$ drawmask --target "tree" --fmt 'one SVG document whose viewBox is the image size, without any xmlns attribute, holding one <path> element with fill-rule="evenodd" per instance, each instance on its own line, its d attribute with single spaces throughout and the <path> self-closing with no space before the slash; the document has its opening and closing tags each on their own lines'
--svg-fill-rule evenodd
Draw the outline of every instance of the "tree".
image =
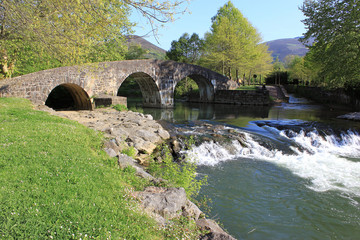
<svg viewBox="0 0 360 240">
<path fill-rule="evenodd" d="M 306 17 L 303 22 L 307 28 L 303 41 L 306 42 L 312 38 L 316 41 L 310 48 L 311 59 L 314 64 L 320 68 L 319 77 L 328 85 L 332 87 L 341 87 L 360 88 L 360 1 L 356 0 L 305 0 L 304 5 L 300 8 Z"/>
<path fill-rule="evenodd" d="M 202 49 L 204 44 L 204 41 L 197 35 L 199 34 L 193 33 L 190 37 L 188 33 L 184 33 L 179 39 L 178 41 L 172 41 L 170 50 L 166 52 L 166 56 L 170 59 L 175 61 L 189 63 L 193 64 L 197 63 L 200 58 Z"/>
<path fill-rule="evenodd" d="M 244 73 L 249 71 L 251 76 L 251 71 L 259 73 L 260 68 L 258 66 L 262 65 L 261 69 L 269 70 L 271 60 L 270 55 L 267 50 L 267 46 L 260 44 L 261 40 L 260 34 L 256 30 L 233 4 L 230 1 L 219 9 L 217 13 L 212 19 L 211 32 L 206 33 L 205 40 L 204 54 L 201 63 L 206 66 L 224 74 L 231 76 L 236 69 L 240 69 Z"/>
<path fill-rule="evenodd" d="M 5 0 L 0 2 L 0 58 L 3 71 L 11 64 L 22 62 L 31 62 L 32 55 L 38 55 L 35 65 L 42 65 L 44 59 L 55 65 L 69 65 L 89 62 L 119 60 L 123 59 L 127 50 L 123 36 L 130 33 L 134 23 L 129 22 L 129 17 L 131 10 L 139 11 L 150 23 L 154 27 L 156 21 L 164 23 L 173 19 L 183 1 L 121 0 L 27 0 Z"/>
</svg>

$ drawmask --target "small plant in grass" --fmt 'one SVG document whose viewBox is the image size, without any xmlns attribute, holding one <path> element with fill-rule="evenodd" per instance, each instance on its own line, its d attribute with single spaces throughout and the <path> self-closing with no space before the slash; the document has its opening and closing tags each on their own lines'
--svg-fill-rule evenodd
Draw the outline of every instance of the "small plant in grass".
<svg viewBox="0 0 360 240">
<path fill-rule="evenodd" d="M 125 105 L 117 104 L 113 106 L 114 109 L 118 111 L 127 111 L 128 109 Z"/>
<path fill-rule="evenodd" d="M 256 85 L 248 85 L 246 86 L 241 86 L 236 89 L 237 90 L 241 90 L 254 91 L 258 89 L 258 86 Z"/>
<path fill-rule="evenodd" d="M 144 113 L 144 112 L 143 108 L 139 107 L 130 107 L 130 109 L 128 110 L 135 112 Z"/>
<path fill-rule="evenodd" d="M 162 159 L 162 163 L 152 162 L 149 168 L 150 172 L 156 176 L 168 180 L 168 185 L 172 187 L 183 187 L 185 190 L 189 199 L 194 200 L 194 197 L 197 196 L 201 188 L 201 186 L 207 183 L 207 177 L 200 178 L 202 179 L 197 178 L 197 174 L 196 171 L 197 167 L 195 162 L 186 160 L 180 163 L 174 162 L 168 146 L 164 144 L 161 145 Z"/>
<path fill-rule="evenodd" d="M 121 151 L 121 153 L 122 153 L 130 157 L 134 158 L 136 156 L 137 152 L 137 151 L 134 147 L 130 146 L 132 147 L 129 147 Z"/>
</svg>

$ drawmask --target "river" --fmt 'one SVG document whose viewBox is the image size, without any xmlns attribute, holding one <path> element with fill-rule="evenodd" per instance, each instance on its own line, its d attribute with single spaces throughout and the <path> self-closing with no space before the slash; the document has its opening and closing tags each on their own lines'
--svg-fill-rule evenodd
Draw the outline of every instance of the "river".
<svg viewBox="0 0 360 240">
<path fill-rule="evenodd" d="M 225 124 L 226 128 L 241 132 L 246 136 L 246 146 L 234 142 L 230 143 L 235 151 L 229 152 L 227 148 L 213 142 L 205 142 L 188 152 L 189 156 L 198 163 L 198 175 L 208 175 L 208 185 L 202 187 L 200 196 L 208 196 L 211 200 L 209 217 L 218 221 L 233 236 L 238 239 L 360 239 L 360 123 L 335 118 L 348 112 L 344 110 L 317 105 L 300 98 L 290 96 L 289 102 L 270 107 L 223 105 L 189 104 L 177 103 L 174 110 L 144 109 L 144 113 L 151 113 L 155 118 L 168 121 L 175 125 L 180 124 L 189 126 L 193 134 L 196 134 L 196 119 L 210 123 Z"/>
</svg>

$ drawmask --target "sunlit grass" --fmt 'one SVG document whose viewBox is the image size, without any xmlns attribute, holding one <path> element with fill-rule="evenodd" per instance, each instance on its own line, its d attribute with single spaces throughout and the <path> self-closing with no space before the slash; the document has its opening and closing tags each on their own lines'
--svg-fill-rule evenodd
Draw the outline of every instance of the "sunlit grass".
<svg viewBox="0 0 360 240">
<path fill-rule="evenodd" d="M 140 190 L 149 183 L 142 179 L 135 177 L 132 171 L 117 169 L 116 160 L 109 158 L 102 150 L 102 135 L 73 121 L 53 116 L 43 112 L 33 110 L 29 101 L 22 99 L 0 98 L 0 239 L 97 239 L 162 239 L 166 235 L 164 230 L 160 230 L 154 221 L 139 211 L 135 200 L 130 196 L 133 189 Z"/>
<path fill-rule="evenodd" d="M 236 89 L 237 90 L 256 90 L 260 87 L 257 85 L 243 85 L 245 86 L 241 86 Z"/>
</svg>

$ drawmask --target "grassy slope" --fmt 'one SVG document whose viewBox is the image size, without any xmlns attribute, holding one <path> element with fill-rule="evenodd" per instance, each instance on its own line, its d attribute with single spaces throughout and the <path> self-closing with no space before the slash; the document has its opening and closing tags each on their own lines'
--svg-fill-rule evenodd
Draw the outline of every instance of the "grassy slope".
<svg viewBox="0 0 360 240">
<path fill-rule="evenodd" d="M 63 239 L 95 238 L 100 239 L 110 238 L 115 239 L 161 239 L 166 235 L 163 230 L 159 230 L 155 222 L 137 211 L 136 203 L 132 200 L 130 192 L 132 188 L 142 189 L 147 183 L 135 177 L 129 169 L 119 170 L 114 159 L 110 159 L 101 149 L 103 136 L 73 121 L 52 116 L 46 113 L 32 110 L 30 102 L 23 99 L 0 98 L 0 239 L 50 239 L 54 238 Z"/>
</svg>

